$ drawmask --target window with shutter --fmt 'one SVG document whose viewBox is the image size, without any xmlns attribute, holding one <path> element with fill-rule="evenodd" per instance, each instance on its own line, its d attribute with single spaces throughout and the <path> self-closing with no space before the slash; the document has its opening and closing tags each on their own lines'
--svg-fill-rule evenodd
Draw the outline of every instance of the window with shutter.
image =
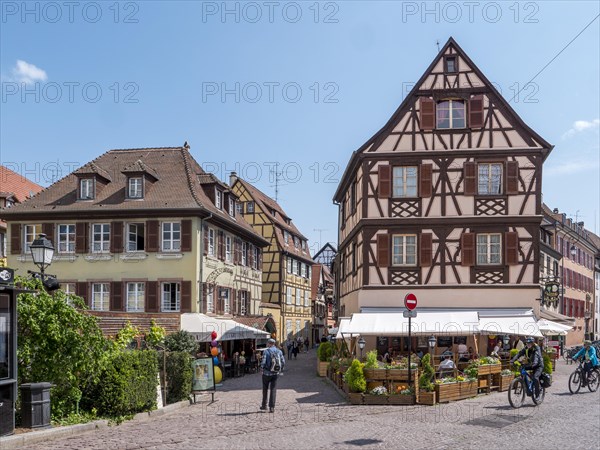
<svg viewBox="0 0 600 450">
<path fill-rule="evenodd" d="M 475 129 L 482 128 L 484 123 L 484 108 L 483 95 L 478 95 L 471 98 L 469 102 L 469 128 Z"/>
<path fill-rule="evenodd" d="M 388 234 L 377 234 L 377 263 L 378 267 L 389 267 L 390 263 L 390 238 Z"/>
<path fill-rule="evenodd" d="M 378 169 L 378 194 L 379 198 L 389 198 L 391 195 L 391 166 L 387 165 L 380 165 Z"/>
<path fill-rule="evenodd" d="M 461 237 L 461 266 L 473 266 L 475 263 L 475 233 L 464 233 Z"/>
<path fill-rule="evenodd" d="M 158 281 L 149 281 L 147 284 L 147 303 L 146 312 L 158 312 L 159 310 L 158 286 Z"/>
<path fill-rule="evenodd" d="M 420 265 L 423 267 L 427 267 L 431 266 L 432 262 L 432 233 L 422 233 L 420 236 Z"/>
<path fill-rule="evenodd" d="M 506 194 L 518 194 L 519 188 L 518 190 L 519 165 L 517 161 L 507 161 L 506 166 Z"/>
<path fill-rule="evenodd" d="M 157 252 L 159 249 L 159 220 L 150 220 L 146 222 L 147 228 L 147 240 L 146 251 L 151 252 Z"/>
<path fill-rule="evenodd" d="M 463 166 L 464 178 L 464 195 L 475 195 L 477 191 L 477 164 L 474 162 L 465 162 Z"/>
<path fill-rule="evenodd" d="M 192 304 L 191 281 L 187 280 L 182 282 L 181 287 L 181 313 L 188 313 L 192 311 Z"/>
<path fill-rule="evenodd" d="M 110 243 L 111 253 L 121 253 L 123 249 L 123 222 L 113 222 L 110 228 L 111 236 Z"/>
<path fill-rule="evenodd" d="M 113 281 L 111 283 L 110 296 L 111 300 L 110 311 L 123 311 L 124 309 L 122 287 L 122 283 L 118 281 Z"/>
<path fill-rule="evenodd" d="M 188 219 L 182 220 L 181 225 L 181 252 L 190 252 L 192 245 L 192 221 Z"/>
<path fill-rule="evenodd" d="M 10 254 L 21 254 L 22 250 L 21 241 L 21 224 L 11 224 L 11 243 Z"/>
<path fill-rule="evenodd" d="M 81 254 L 88 253 L 88 223 L 84 222 L 77 222 L 76 225 L 76 253 Z M 110 241 L 110 233 L 107 240 Z M 109 245 L 108 241 L 106 245 Z"/>
<path fill-rule="evenodd" d="M 435 104 L 433 100 L 428 98 L 422 97 L 420 100 L 420 130 L 433 130 L 435 126 Z"/>
<path fill-rule="evenodd" d="M 432 193 L 432 164 L 421 164 L 419 167 L 419 197 L 431 197 Z"/>
<path fill-rule="evenodd" d="M 514 265 L 518 264 L 518 260 L 519 240 L 517 232 L 505 232 L 505 240 L 506 254 L 505 256 L 507 265 Z"/>
</svg>

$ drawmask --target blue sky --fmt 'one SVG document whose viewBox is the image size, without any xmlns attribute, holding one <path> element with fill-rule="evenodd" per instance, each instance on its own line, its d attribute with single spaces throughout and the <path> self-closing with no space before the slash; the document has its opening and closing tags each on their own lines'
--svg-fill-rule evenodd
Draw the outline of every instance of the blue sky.
<svg viewBox="0 0 600 450">
<path fill-rule="evenodd" d="M 508 100 L 568 44 L 599 12 L 598 2 L 376 2 L 356 1 L 328 2 L 196 2 L 190 1 L 76 2 L 71 6 L 58 2 L 0 2 L 0 72 L 3 90 L 0 105 L 0 161 L 43 185 L 110 149 L 182 145 L 187 139 L 195 159 L 224 180 L 232 169 L 274 197 L 272 168 L 277 161 L 281 177 L 279 201 L 301 230 L 316 246 L 321 234 L 322 242 L 337 240 L 337 210 L 330 200 L 352 152 L 382 127 L 437 53 L 436 39 L 442 46 L 451 35 Z M 511 103 L 523 120 L 556 147 L 544 167 L 544 201 L 598 231 L 600 210 L 599 87 L 600 24 L 598 18 Z"/>
</svg>

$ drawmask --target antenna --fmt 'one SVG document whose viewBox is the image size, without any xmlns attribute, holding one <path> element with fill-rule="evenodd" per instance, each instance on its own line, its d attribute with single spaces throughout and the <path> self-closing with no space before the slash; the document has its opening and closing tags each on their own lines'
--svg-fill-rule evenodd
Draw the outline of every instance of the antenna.
<svg viewBox="0 0 600 450">
<path fill-rule="evenodd" d="M 275 188 L 275 201 L 278 202 L 279 192 L 280 182 L 280 178 L 283 174 L 283 172 L 278 171 L 278 167 L 279 163 L 275 162 L 275 169 L 270 169 L 269 173 L 275 176 L 275 184 L 270 186 Z"/>
<path fill-rule="evenodd" d="M 322 246 L 321 244 L 322 242 L 322 232 L 324 231 L 328 231 L 328 229 L 313 229 L 313 231 L 319 232 L 319 246 L 318 244 L 319 250 Z"/>
<path fill-rule="evenodd" d="M 438 52 L 439 54 L 440 48 L 439 40 L 436 40 L 436 43 Z"/>
</svg>

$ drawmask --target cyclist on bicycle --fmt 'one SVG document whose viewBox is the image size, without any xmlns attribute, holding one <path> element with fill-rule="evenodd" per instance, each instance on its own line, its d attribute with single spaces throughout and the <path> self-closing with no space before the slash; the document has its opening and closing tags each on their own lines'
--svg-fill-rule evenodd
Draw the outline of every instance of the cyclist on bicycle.
<svg viewBox="0 0 600 450">
<path fill-rule="evenodd" d="M 582 385 L 586 386 L 589 373 L 593 367 L 597 367 L 599 364 L 595 348 L 591 344 L 591 340 L 584 340 L 582 348 L 574 355 L 572 359 L 576 360 L 583 356 L 585 362 L 583 366 L 584 376 L 582 381 Z"/>
<path fill-rule="evenodd" d="M 526 347 L 521 350 L 520 352 L 511 359 L 512 365 L 517 360 L 523 356 L 527 357 L 529 363 L 523 366 L 524 369 L 532 371 L 532 376 L 534 387 L 534 395 L 537 399 L 540 393 L 540 377 L 543 371 L 543 359 L 540 347 L 535 343 L 535 339 L 531 336 L 526 338 Z"/>
</svg>

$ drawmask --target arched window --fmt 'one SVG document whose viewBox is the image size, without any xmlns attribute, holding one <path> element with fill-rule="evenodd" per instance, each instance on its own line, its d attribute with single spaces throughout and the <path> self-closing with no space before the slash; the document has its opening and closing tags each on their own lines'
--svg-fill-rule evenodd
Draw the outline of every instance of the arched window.
<svg viewBox="0 0 600 450">
<path fill-rule="evenodd" d="M 466 113 L 464 100 L 444 100 L 437 103 L 436 111 L 437 119 L 437 129 L 447 129 L 466 128 Z"/>
</svg>

